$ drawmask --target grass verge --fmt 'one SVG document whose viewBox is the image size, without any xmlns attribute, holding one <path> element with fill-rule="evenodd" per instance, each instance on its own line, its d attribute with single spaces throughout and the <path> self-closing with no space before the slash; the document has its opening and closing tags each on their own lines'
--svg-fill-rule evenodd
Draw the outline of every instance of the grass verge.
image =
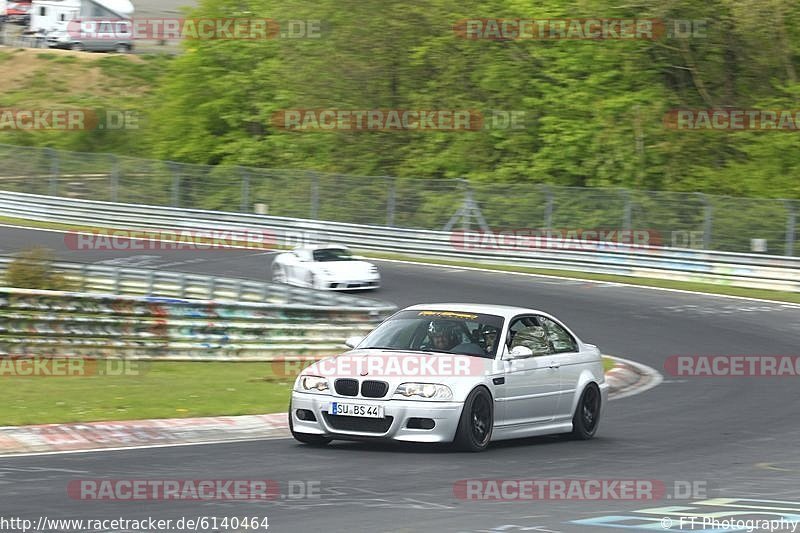
<svg viewBox="0 0 800 533">
<path fill-rule="evenodd" d="M 79 422 L 258 414 L 286 411 L 288 404 L 293 378 L 280 375 L 280 369 L 267 362 L 154 362 L 135 365 L 137 375 L 58 377 L 42 377 L 2 376 L 0 380 L 9 393 L 0 407 L 0 419 L 3 425 L 18 425 Z M 604 367 L 606 371 L 615 365 L 612 360 L 604 358 Z"/>
<path fill-rule="evenodd" d="M 154 362 L 142 365 L 127 375 L 43 377 L 1 376 L 0 382 L 8 393 L 0 406 L 0 420 L 3 425 L 14 425 L 165 418 L 258 414 L 286 411 L 293 379 L 277 376 L 269 363 L 239 362 Z"/>
</svg>

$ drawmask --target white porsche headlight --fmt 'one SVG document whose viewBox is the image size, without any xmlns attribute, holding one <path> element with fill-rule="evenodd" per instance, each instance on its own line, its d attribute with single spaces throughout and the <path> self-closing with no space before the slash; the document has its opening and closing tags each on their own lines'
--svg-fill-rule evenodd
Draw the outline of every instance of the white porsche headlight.
<svg viewBox="0 0 800 533">
<path fill-rule="evenodd" d="M 452 400 L 453 396 L 451 389 L 445 385 L 441 384 L 421 383 L 404 383 L 399 385 L 395 393 L 397 395 L 408 398 L 414 397 L 418 397 L 426 399 L 439 400 Z"/>
<path fill-rule="evenodd" d="M 312 392 L 328 392 L 329 387 L 327 379 L 322 377 L 316 376 L 304 375 L 299 378 L 299 387 L 301 391 Z"/>
</svg>

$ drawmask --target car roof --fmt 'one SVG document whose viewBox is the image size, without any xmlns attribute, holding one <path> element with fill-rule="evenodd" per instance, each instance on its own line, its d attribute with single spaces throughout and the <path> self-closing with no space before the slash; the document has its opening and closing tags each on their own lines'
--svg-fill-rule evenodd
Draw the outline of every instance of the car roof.
<svg viewBox="0 0 800 533">
<path fill-rule="evenodd" d="M 541 314 L 549 316 L 548 313 L 534 309 L 512 306 L 489 304 L 465 303 L 436 303 L 432 304 L 420 304 L 408 307 L 404 310 L 452 311 L 457 312 L 490 314 L 502 316 L 506 318 L 510 318 L 522 314 Z"/>
</svg>

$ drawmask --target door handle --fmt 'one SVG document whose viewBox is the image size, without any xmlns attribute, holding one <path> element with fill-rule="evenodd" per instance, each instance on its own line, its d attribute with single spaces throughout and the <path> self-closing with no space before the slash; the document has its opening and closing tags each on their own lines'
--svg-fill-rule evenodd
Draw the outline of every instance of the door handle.
<svg viewBox="0 0 800 533">
<path fill-rule="evenodd" d="M 559 362 L 555 361 L 551 361 L 549 364 L 549 368 L 553 369 L 557 369 L 561 366 Z"/>
</svg>

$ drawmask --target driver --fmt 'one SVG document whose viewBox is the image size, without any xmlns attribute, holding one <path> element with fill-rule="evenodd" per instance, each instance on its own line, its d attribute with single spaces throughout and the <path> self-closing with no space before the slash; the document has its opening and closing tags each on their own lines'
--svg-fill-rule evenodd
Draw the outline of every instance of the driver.
<svg viewBox="0 0 800 533">
<path fill-rule="evenodd" d="M 429 326 L 428 331 L 428 336 L 430 343 L 430 347 L 438 351 L 449 351 L 459 344 L 461 340 L 460 335 L 456 327 L 453 323 L 445 321 L 432 321 Z"/>
</svg>

